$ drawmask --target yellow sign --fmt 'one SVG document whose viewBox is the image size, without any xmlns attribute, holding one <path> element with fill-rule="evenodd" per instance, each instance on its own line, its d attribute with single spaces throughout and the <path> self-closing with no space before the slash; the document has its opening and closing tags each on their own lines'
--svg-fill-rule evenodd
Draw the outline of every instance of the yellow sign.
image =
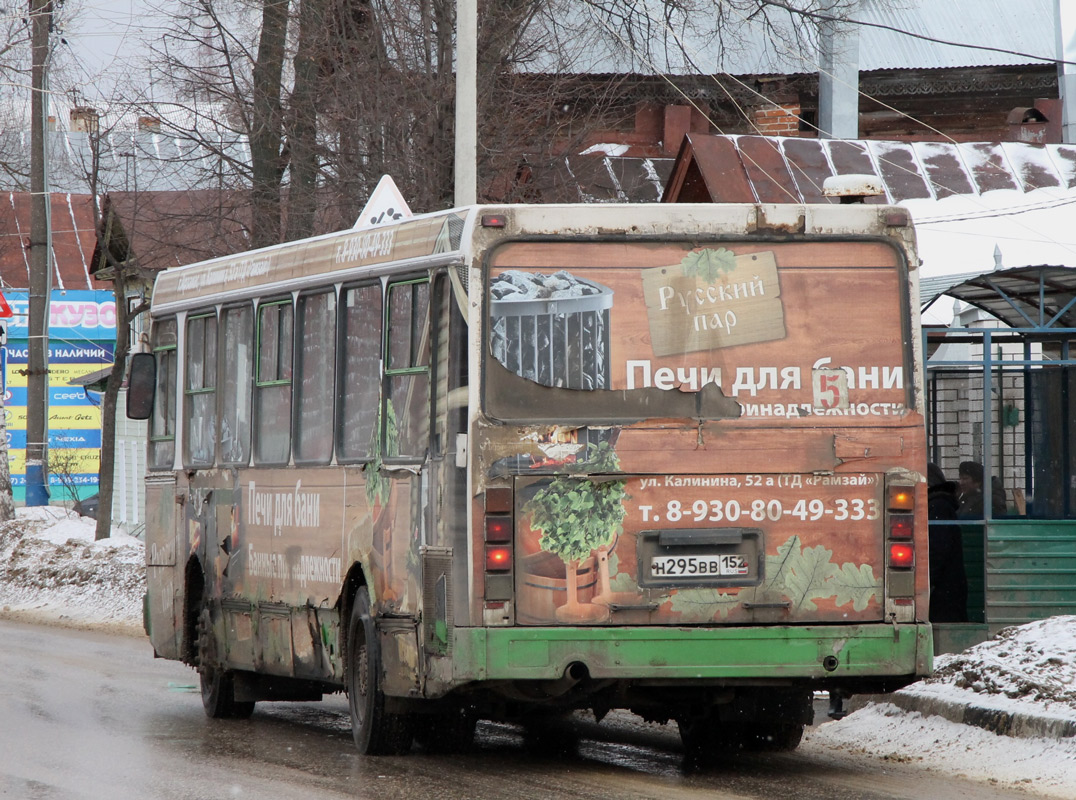
<svg viewBox="0 0 1076 800">
<path fill-rule="evenodd" d="M 65 363 L 51 362 L 49 366 L 49 386 L 60 387 L 69 385 L 72 380 L 97 371 L 108 365 L 103 365 L 99 363 Z M 26 364 L 10 364 L 8 368 L 7 383 L 8 387 L 27 387 Z"/>
<path fill-rule="evenodd" d="M 49 408 L 48 426 L 49 430 L 98 429 L 101 425 L 101 419 L 100 410 L 96 407 L 87 405 L 83 406 L 60 406 L 56 405 Z M 28 410 L 26 406 L 12 406 L 5 409 L 6 422 L 8 430 L 26 430 Z"/>
<path fill-rule="evenodd" d="M 100 451 L 96 449 L 72 448 L 66 449 L 50 450 L 50 458 L 49 469 L 51 473 L 88 474 L 96 475 L 99 471 L 100 465 Z M 26 449 L 13 449 L 9 451 L 10 463 L 10 470 L 12 474 L 20 475 L 25 473 Z"/>
</svg>

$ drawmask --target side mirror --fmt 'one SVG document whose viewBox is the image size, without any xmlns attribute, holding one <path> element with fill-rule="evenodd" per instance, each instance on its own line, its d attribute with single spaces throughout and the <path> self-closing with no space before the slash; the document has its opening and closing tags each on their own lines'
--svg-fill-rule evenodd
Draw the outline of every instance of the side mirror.
<svg viewBox="0 0 1076 800">
<path fill-rule="evenodd" d="M 137 353 L 132 356 L 128 379 L 126 403 L 126 414 L 129 419 L 138 420 L 146 420 L 151 416 L 153 409 L 156 384 L 156 359 L 151 353 Z"/>
</svg>

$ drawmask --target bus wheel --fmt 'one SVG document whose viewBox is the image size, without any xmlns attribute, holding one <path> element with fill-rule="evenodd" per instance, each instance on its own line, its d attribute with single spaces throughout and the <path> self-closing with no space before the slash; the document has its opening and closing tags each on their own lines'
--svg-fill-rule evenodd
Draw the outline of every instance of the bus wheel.
<svg viewBox="0 0 1076 800">
<path fill-rule="evenodd" d="M 220 668 L 217 652 L 217 643 L 212 631 L 210 612 L 208 607 L 204 607 L 200 613 L 197 625 L 197 670 L 199 674 L 202 700 L 206 715 L 212 718 L 248 719 L 253 712 L 255 703 L 251 701 L 238 702 L 234 699 L 233 672 Z"/>
<path fill-rule="evenodd" d="M 390 712 L 385 709 L 386 699 L 380 688 L 381 663 L 377 636 L 366 593 L 361 589 L 354 599 L 348 629 L 346 671 L 347 688 L 354 740 L 360 752 L 366 755 L 397 755 L 406 753 L 411 747 L 413 736 L 410 715 Z"/>
<path fill-rule="evenodd" d="M 792 751 L 798 747 L 802 739 L 805 727 L 803 723 L 756 723 L 745 726 L 744 745 L 746 749 L 758 751 Z"/>
</svg>

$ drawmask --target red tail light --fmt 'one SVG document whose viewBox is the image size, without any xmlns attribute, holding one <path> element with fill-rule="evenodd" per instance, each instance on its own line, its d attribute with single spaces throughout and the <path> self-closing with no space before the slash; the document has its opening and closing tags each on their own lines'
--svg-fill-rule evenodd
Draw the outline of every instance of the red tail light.
<svg viewBox="0 0 1076 800">
<path fill-rule="evenodd" d="M 889 563 L 890 567 L 899 568 L 909 568 L 913 567 L 915 562 L 914 553 L 914 548 L 911 544 L 903 543 L 891 543 L 889 547 Z"/>
<path fill-rule="evenodd" d="M 891 514 L 889 518 L 889 536 L 894 539 L 912 539 L 914 531 L 914 516 L 910 514 Z"/>
<path fill-rule="evenodd" d="M 488 515 L 485 519 L 485 541 L 491 543 L 507 543 L 512 541 L 512 520 L 510 516 Z"/>
<path fill-rule="evenodd" d="M 512 566 L 512 556 L 510 548 L 506 547 L 486 547 L 486 570 L 489 572 L 506 572 L 511 570 Z"/>
</svg>

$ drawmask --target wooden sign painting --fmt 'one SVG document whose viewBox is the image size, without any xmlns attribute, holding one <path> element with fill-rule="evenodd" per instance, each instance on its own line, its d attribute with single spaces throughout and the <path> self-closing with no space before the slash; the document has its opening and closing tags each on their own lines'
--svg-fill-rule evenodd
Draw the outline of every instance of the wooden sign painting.
<svg viewBox="0 0 1076 800">
<path fill-rule="evenodd" d="M 654 356 L 658 357 L 784 339 L 786 332 L 776 259 L 771 251 L 736 256 L 724 248 L 705 249 L 688 254 L 680 264 L 641 270 Z"/>
</svg>

